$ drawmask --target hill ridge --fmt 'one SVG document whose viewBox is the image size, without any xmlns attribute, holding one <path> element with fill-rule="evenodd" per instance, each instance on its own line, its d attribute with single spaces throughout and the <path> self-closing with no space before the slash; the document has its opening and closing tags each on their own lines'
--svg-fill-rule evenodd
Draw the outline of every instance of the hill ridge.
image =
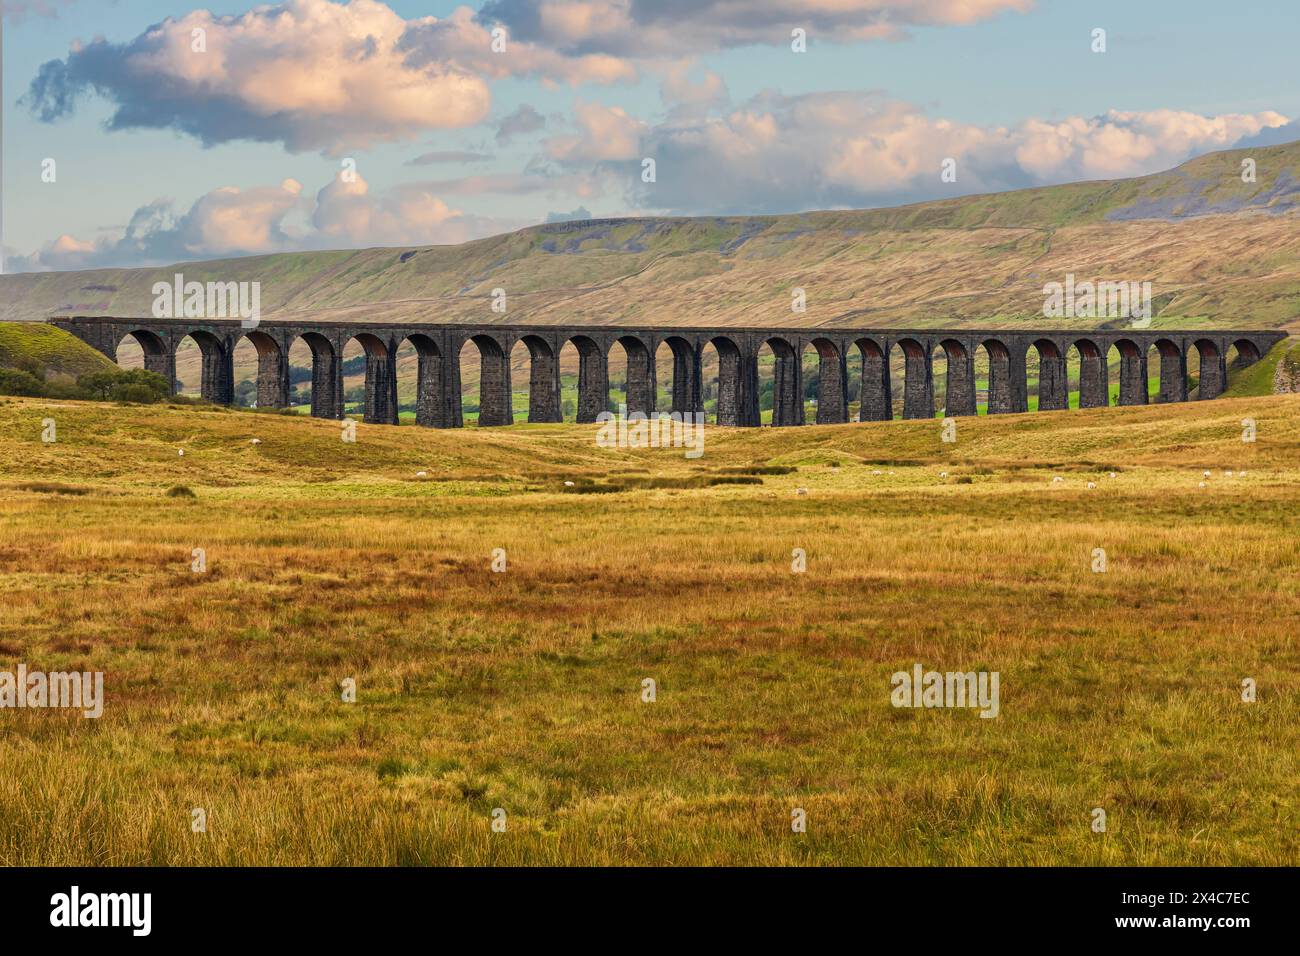
<svg viewBox="0 0 1300 956">
<path fill-rule="evenodd" d="M 0 276 L 0 320 L 38 320 L 56 314 L 150 314 L 152 284 L 181 272 L 191 280 L 260 281 L 264 317 L 314 314 L 322 321 L 346 321 L 362 314 L 380 321 L 416 321 L 436 311 L 444 321 L 634 324 L 641 322 L 684 325 L 793 324 L 815 327 L 870 312 L 882 326 L 992 326 L 1041 319 L 1042 284 L 1071 272 L 1083 277 L 1153 281 L 1161 306 L 1154 325 L 1288 327 L 1300 320 L 1300 142 L 1256 149 L 1216 151 L 1190 160 L 1171 170 L 1127 179 L 1080 182 L 862 210 L 816 210 L 783 215 L 602 218 L 545 223 L 456 245 L 377 247 L 235 257 L 158 266 Z M 499 317 L 487 307 L 493 288 L 507 290 L 508 314 Z M 1257 182 L 1241 182 L 1241 158 L 1256 160 Z M 807 312 L 791 313 L 792 289 L 806 289 Z"/>
</svg>

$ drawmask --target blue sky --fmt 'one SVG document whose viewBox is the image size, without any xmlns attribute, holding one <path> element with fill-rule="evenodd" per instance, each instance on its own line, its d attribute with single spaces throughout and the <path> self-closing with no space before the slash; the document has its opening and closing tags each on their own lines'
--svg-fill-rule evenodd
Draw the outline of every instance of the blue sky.
<svg viewBox="0 0 1300 956">
<path fill-rule="evenodd" d="M 253 14 L 251 3 L 208 6 L 150 0 L 45 0 L 9 6 L 4 35 L 4 243 L 7 271 L 135 265 L 286 250 L 454 242 L 566 215 L 737 214 L 888 204 L 1056 182 L 1147 173 L 1236 143 L 1299 139 L 1300 73 L 1294 66 L 1300 14 L 1294 2 L 1064 2 L 1020 0 L 755 0 L 741 13 L 714 0 L 497 0 L 487 6 L 396 0 L 291 0 Z M 807 53 L 789 49 L 793 26 L 807 30 Z M 507 50 L 492 54 L 489 30 L 504 27 Z M 207 29 L 205 51 L 188 48 L 195 24 Z M 940 180 L 943 159 L 956 160 L 957 182 Z M 1106 29 L 1106 53 L 1090 50 L 1096 27 Z M 640 179 L 647 156 L 657 163 L 655 183 Z M 524 131 L 505 137 L 500 122 L 511 115 Z M 41 181 L 46 159 L 55 160 L 55 182 Z M 358 175 L 340 175 L 349 157 Z"/>
</svg>

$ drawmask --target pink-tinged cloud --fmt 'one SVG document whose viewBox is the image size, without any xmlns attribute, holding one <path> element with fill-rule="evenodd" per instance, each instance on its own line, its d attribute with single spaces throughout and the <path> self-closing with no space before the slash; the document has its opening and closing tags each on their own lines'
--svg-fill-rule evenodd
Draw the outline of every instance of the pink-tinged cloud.
<svg viewBox="0 0 1300 956">
<path fill-rule="evenodd" d="M 205 194 L 179 215 L 168 200 L 157 200 L 135 211 L 127 228 L 86 241 L 65 233 L 30 256 L 7 256 L 7 271 L 22 272 L 150 265 L 229 256 L 321 249 L 458 243 L 519 228 L 530 222 L 474 216 L 449 206 L 432 183 L 405 184 L 374 194 L 361 174 L 341 172 L 312 199 L 304 195 L 302 185 L 290 179 L 278 186 L 243 189 L 220 187 Z"/>
<path fill-rule="evenodd" d="M 648 128 L 647 124 L 632 117 L 619 107 L 608 107 L 600 104 L 579 102 L 575 108 L 575 121 L 579 131 L 576 135 L 563 135 L 550 138 L 544 144 L 547 155 L 552 159 L 569 163 L 582 163 L 636 159 L 642 156 L 641 147 L 643 137 Z"/>
<path fill-rule="evenodd" d="M 1007 12 L 1023 12 L 1033 7 L 1033 0 L 489 0 L 477 16 L 482 23 L 505 23 L 521 38 L 567 54 L 603 53 L 631 57 L 661 56 L 673 57 L 746 45 L 788 45 L 794 28 L 805 29 L 809 43 L 835 43 L 900 38 L 909 26 L 966 25 Z"/>
<path fill-rule="evenodd" d="M 507 40 L 506 53 L 492 53 L 490 30 L 476 22 L 470 8 L 458 8 L 448 18 L 424 17 L 407 21 L 379 0 L 286 0 L 277 6 L 259 6 L 241 15 L 217 16 L 203 9 L 160 22 L 124 45 L 101 39 L 75 46 L 65 59 L 44 63 L 23 100 L 42 119 L 50 122 L 73 111 L 79 98 L 93 92 L 115 105 L 109 129 L 171 128 L 196 137 L 207 145 L 242 139 L 283 143 L 289 151 L 322 151 L 335 155 L 387 141 L 407 139 L 427 130 L 468 127 L 484 120 L 491 106 L 488 78 L 531 76 L 558 82 L 615 82 L 635 77 L 632 66 L 606 55 L 569 57 L 519 41 Z"/>
</svg>

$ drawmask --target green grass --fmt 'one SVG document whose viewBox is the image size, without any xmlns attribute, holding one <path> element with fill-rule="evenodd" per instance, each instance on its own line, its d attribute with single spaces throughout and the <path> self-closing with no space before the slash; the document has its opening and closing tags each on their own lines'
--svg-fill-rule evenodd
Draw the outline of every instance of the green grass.
<svg viewBox="0 0 1300 956">
<path fill-rule="evenodd" d="M 0 322 L 0 367 L 38 369 L 50 374 L 73 378 L 90 372 L 116 368 L 115 364 L 101 353 L 69 333 L 46 324 Z"/>
</svg>

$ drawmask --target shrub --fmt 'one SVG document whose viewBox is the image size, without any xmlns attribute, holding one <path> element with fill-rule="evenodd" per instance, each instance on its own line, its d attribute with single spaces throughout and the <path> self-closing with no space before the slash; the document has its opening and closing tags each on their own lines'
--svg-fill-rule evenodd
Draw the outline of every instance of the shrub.
<svg viewBox="0 0 1300 956">
<path fill-rule="evenodd" d="M 153 404 L 158 400 L 157 395 L 145 385 L 139 384 L 124 384 L 115 387 L 110 395 L 114 401 L 132 404 Z"/>
<path fill-rule="evenodd" d="M 143 404 L 152 404 L 170 398 L 170 389 L 166 378 L 156 373 L 142 369 L 125 370 L 104 370 L 80 376 L 77 381 L 78 387 L 89 397 L 105 400 Z"/>
<path fill-rule="evenodd" d="M 45 383 L 27 371 L 18 369 L 0 369 L 0 394 L 17 396 L 40 397 L 45 394 Z"/>
</svg>

